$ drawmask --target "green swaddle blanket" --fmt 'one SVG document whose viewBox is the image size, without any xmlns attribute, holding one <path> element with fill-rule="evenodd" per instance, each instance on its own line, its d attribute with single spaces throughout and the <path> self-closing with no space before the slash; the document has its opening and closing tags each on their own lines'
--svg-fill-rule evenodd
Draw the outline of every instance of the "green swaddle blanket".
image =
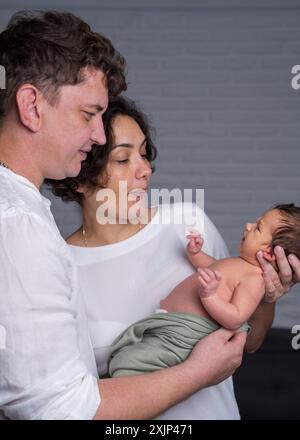
<svg viewBox="0 0 300 440">
<path fill-rule="evenodd" d="M 197 342 L 201 339 L 221 327 L 217 323 L 204 317 L 195 314 L 181 313 L 156 313 L 148 317 L 135 323 L 129 327 L 113 342 L 109 356 L 109 375 L 112 377 L 141 374 L 154 371 L 175 365 L 184 361 L 188 356 Z M 238 331 L 247 331 L 251 328 L 245 323 Z"/>
</svg>

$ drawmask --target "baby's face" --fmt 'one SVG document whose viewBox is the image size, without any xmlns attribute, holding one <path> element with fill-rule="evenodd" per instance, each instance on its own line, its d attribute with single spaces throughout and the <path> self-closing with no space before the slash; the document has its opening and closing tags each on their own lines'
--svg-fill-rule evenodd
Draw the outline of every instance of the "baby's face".
<svg viewBox="0 0 300 440">
<path fill-rule="evenodd" d="M 272 239 L 273 234 L 278 227 L 282 226 L 282 217 L 277 210 L 269 210 L 254 223 L 247 223 L 244 230 L 242 239 L 239 245 L 239 251 L 241 256 L 248 260 L 250 258 L 251 260 L 256 259 L 256 253 L 260 250 L 266 251 L 270 250 L 270 246 Z"/>
</svg>

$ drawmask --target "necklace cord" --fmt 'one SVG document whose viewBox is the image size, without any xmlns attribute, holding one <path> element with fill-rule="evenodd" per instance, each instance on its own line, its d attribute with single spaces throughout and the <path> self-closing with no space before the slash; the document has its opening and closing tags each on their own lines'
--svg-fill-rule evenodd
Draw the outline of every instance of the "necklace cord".
<svg viewBox="0 0 300 440">
<path fill-rule="evenodd" d="M 87 247 L 88 247 L 86 235 L 86 230 L 84 224 L 83 224 L 81 229 L 82 231 L 82 235 L 84 243 L 84 246 Z M 139 232 L 142 228 L 142 226 L 141 222 L 137 224 L 139 224 Z"/>
</svg>

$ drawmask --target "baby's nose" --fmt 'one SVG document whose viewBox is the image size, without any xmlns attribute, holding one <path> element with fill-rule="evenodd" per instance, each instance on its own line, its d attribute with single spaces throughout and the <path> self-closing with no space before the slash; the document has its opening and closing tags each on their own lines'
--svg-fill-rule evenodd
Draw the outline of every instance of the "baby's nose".
<svg viewBox="0 0 300 440">
<path fill-rule="evenodd" d="M 248 233 L 252 228 L 253 223 L 252 225 L 252 223 L 247 223 L 245 227 L 245 229 Z"/>
</svg>

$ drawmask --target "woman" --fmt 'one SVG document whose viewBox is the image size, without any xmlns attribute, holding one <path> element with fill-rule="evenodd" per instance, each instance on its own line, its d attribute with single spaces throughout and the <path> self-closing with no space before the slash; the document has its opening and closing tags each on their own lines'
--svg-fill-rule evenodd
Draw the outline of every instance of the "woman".
<svg viewBox="0 0 300 440">
<path fill-rule="evenodd" d="M 144 208 L 141 203 L 134 211 L 137 199 L 140 203 L 148 187 L 153 169 L 152 164 L 156 156 L 156 149 L 152 142 L 149 127 L 144 116 L 131 101 L 121 97 L 113 100 L 104 116 L 104 123 L 107 139 L 106 147 L 94 146 L 83 165 L 78 178 L 70 178 L 60 182 L 53 182 L 53 192 L 65 200 L 74 200 L 81 204 L 84 224 L 67 239 L 78 266 L 81 289 L 85 300 L 92 342 L 100 376 L 107 373 L 107 358 L 109 347 L 118 334 L 134 322 L 150 314 L 159 306 L 159 302 L 179 283 L 195 271 L 185 255 L 186 238 L 185 234 L 187 224 L 183 222 L 182 209 L 184 208 L 184 220 L 188 223 L 192 222 L 204 237 L 204 251 L 218 259 L 228 255 L 224 241 L 208 217 L 196 205 L 176 203 Z M 239 414 L 230 377 L 218 385 L 204 389 L 162 414 L 159 419 L 239 419 Z M 274 305 L 264 305 L 268 309 L 260 312 L 257 331 L 253 330 L 248 346 L 253 351 L 258 347 L 273 319 Z M 120 206 L 126 193 L 126 209 Z M 109 218 L 110 222 L 103 225 L 105 218 Z M 127 184 L 120 189 L 120 182 Z"/>
</svg>

